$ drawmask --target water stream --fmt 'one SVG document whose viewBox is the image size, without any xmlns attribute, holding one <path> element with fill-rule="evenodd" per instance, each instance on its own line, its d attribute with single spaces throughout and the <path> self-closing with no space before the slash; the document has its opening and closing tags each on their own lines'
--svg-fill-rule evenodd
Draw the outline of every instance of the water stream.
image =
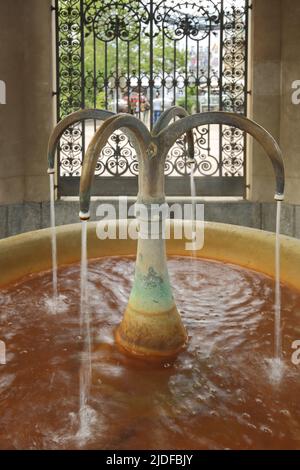
<svg viewBox="0 0 300 470">
<path fill-rule="evenodd" d="M 282 355 L 282 349 L 281 326 L 281 298 L 280 275 L 280 233 L 281 211 L 281 201 L 277 201 L 276 226 L 275 259 L 275 344 L 274 355 L 276 360 L 280 360 Z"/>
<path fill-rule="evenodd" d="M 282 365 L 281 361 L 282 351 L 281 317 L 281 298 L 280 275 L 280 234 L 281 212 L 281 201 L 277 201 L 276 212 L 276 230 L 275 253 L 275 291 L 274 310 L 275 314 L 274 323 L 274 359 L 272 367 L 273 371 L 272 374 L 281 377 L 282 373 Z M 196 191 L 194 173 L 195 175 L 195 162 L 191 160 L 190 166 L 191 170 L 190 177 L 190 182 L 192 206 L 191 216 L 192 224 L 192 235 L 194 240 L 196 233 Z M 197 256 L 195 252 L 193 252 L 193 257 Z"/>
<path fill-rule="evenodd" d="M 55 186 L 54 175 L 52 172 L 49 176 L 50 180 L 50 217 L 51 235 L 52 257 L 52 272 L 53 294 L 53 303 L 52 308 L 54 314 L 57 310 L 58 296 L 58 292 L 57 269 L 57 243 L 56 234 L 55 211 Z"/>
<path fill-rule="evenodd" d="M 81 257 L 81 286 L 80 309 L 80 331 L 83 338 L 84 346 L 81 363 L 80 372 L 79 410 L 79 428 L 78 437 L 80 440 L 84 440 L 88 438 L 90 433 L 91 411 L 89 404 L 92 372 L 91 357 L 91 342 L 90 321 L 88 295 L 88 270 L 87 247 L 87 221 L 82 221 Z"/>
</svg>

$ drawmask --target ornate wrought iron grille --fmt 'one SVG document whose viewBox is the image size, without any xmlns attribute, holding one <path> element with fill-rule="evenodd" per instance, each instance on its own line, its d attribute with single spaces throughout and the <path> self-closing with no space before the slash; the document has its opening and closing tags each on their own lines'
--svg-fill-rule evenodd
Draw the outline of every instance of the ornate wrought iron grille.
<svg viewBox="0 0 300 470">
<path fill-rule="evenodd" d="M 159 0 L 56 0 L 53 9 L 56 20 L 57 82 L 57 117 L 58 121 L 68 114 L 81 108 L 93 107 L 109 109 L 116 112 L 129 112 L 141 118 L 151 127 L 160 112 L 175 104 L 183 106 L 191 112 L 223 110 L 247 114 L 247 70 L 249 5 L 247 0 L 200 0 L 196 1 Z M 245 190 L 245 174 L 246 142 L 244 134 L 240 130 L 218 126 L 209 126 L 195 130 L 196 150 L 196 184 L 200 195 L 243 195 Z M 111 139 L 99 158 L 94 188 L 97 195 L 136 194 L 138 166 L 135 151 L 124 134 L 117 132 Z M 84 150 L 98 123 L 77 124 L 66 131 L 61 141 L 59 150 L 58 195 L 77 195 L 79 179 Z M 168 194 L 177 195 L 189 194 L 189 168 L 184 138 L 172 148 L 166 164 L 166 190 Z"/>
</svg>

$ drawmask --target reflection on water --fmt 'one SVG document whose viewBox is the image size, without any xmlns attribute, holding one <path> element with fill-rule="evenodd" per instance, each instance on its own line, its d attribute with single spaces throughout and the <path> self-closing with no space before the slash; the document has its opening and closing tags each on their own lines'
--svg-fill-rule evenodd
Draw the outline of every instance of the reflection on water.
<svg viewBox="0 0 300 470">
<path fill-rule="evenodd" d="M 89 403 L 85 410 L 89 428 L 79 434 L 79 379 L 83 341 L 80 331 L 80 267 L 76 265 L 58 269 L 60 297 L 56 316 L 48 305 L 52 298 L 52 280 L 50 272 L 28 277 L 0 294 L 0 318 L 1 338 L 7 345 L 7 365 L 0 366 L 0 448 L 36 449 L 43 448 L 153 449 L 278 448 L 300 448 L 300 369 L 291 363 L 292 342 L 300 338 L 300 295 L 283 286 L 282 301 L 283 365 L 272 362 L 274 347 L 274 282 L 265 276 L 234 266 L 206 260 L 192 261 L 186 258 L 170 258 L 169 267 L 176 300 L 189 334 L 188 348 L 173 363 L 153 364 L 126 357 L 115 347 L 113 333 L 120 320 L 130 292 L 134 268 L 134 260 L 129 258 L 107 258 L 89 262 L 89 290 L 92 344 L 92 384 Z"/>
</svg>

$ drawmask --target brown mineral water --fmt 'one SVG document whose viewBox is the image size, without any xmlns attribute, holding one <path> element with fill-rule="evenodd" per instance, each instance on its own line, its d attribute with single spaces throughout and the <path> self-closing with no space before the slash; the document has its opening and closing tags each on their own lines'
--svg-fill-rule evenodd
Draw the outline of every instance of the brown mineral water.
<svg viewBox="0 0 300 470">
<path fill-rule="evenodd" d="M 300 294 L 282 285 L 282 354 L 284 368 L 280 382 L 269 362 L 274 353 L 274 281 L 266 276 L 228 264 L 205 260 L 194 262 L 187 258 L 171 258 L 168 263 L 176 301 L 189 334 L 188 347 L 175 361 L 156 364 L 127 357 L 114 344 L 114 330 L 120 321 L 129 296 L 134 270 L 134 259 L 114 257 L 91 261 L 89 265 L 89 310 L 91 319 L 92 351 L 92 382 L 88 406 L 88 429 L 79 434 L 80 372 L 84 338 L 80 335 L 80 265 L 60 268 L 58 272 L 60 299 L 56 315 L 52 308 L 52 272 L 29 276 L 0 293 L 0 339 L 6 342 L 7 364 L 0 366 L 0 449 L 67 449 L 72 448 L 119 449 L 300 449 L 300 367 L 292 364 L 292 343 L 300 337 Z"/>
</svg>

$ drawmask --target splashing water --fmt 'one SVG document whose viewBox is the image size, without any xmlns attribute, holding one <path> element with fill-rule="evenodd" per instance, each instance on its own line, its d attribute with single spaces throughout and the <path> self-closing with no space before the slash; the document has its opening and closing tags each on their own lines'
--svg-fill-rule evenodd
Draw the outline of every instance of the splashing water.
<svg viewBox="0 0 300 470">
<path fill-rule="evenodd" d="M 281 384 L 285 371 L 285 365 L 281 358 L 270 358 L 272 359 L 267 359 L 265 362 L 266 366 L 266 370 L 269 381 L 275 387 Z"/>
<path fill-rule="evenodd" d="M 78 336 L 80 296 L 80 266 L 76 264 L 59 268 L 60 294 L 68 297 L 68 310 L 61 314 L 58 321 L 54 321 L 44 304 L 44 295 L 52 295 L 51 272 L 46 272 L 28 276 L 1 293 L 0 318 L 1 338 L 10 345 L 6 367 L 0 367 L 0 415 L 0 449 L 133 449 L 183 448 L 188 449 L 299 449 L 300 395 L 299 371 L 288 358 L 284 364 L 284 375 L 279 384 L 277 378 L 281 368 L 275 359 L 264 360 L 274 355 L 274 280 L 270 277 L 238 266 L 200 258 L 192 262 L 189 257 L 169 257 L 169 271 L 177 305 L 189 330 L 190 339 L 185 350 L 176 359 L 162 365 L 132 358 L 124 354 L 115 344 L 114 333 L 121 320 L 131 291 L 136 257 L 114 257 L 89 260 L 88 307 L 91 320 L 92 351 L 93 379 L 87 406 L 83 408 L 81 434 L 79 434 L 79 386 L 78 355 L 82 354 L 83 340 Z M 282 309 L 283 356 L 290 357 L 292 344 L 299 324 L 300 292 L 291 289 L 283 283 L 281 287 Z M 20 430 L 21 421 L 26 432 Z"/>
<path fill-rule="evenodd" d="M 55 212 L 55 188 L 54 175 L 52 172 L 49 176 L 50 180 L 50 217 L 51 235 L 52 257 L 52 271 L 53 293 L 53 313 L 56 313 L 57 308 L 58 296 L 58 291 L 57 268 L 57 242 L 56 235 Z"/>
<path fill-rule="evenodd" d="M 91 414 L 92 410 L 88 405 L 90 393 L 92 371 L 91 362 L 91 344 L 90 321 L 88 303 L 88 271 L 87 248 L 87 221 L 82 221 L 81 259 L 81 292 L 80 315 L 80 330 L 84 340 L 84 350 L 82 354 L 82 362 L 80 370 L 79 415 L 80 427 L 77 437 L 81 440 L 89 439 L 90 431 Z"/>
<path fill-rule="evenodd" d="M 280 360 L 282 355 L 282 350 L 281 327 L 281 298 L 280 275 L 280 232 L 281 210 L 281 201 L 277 201 L 276 227 L 275 257 L 275 346 L 274 355 L 276 360 Z"/>
</svg>

